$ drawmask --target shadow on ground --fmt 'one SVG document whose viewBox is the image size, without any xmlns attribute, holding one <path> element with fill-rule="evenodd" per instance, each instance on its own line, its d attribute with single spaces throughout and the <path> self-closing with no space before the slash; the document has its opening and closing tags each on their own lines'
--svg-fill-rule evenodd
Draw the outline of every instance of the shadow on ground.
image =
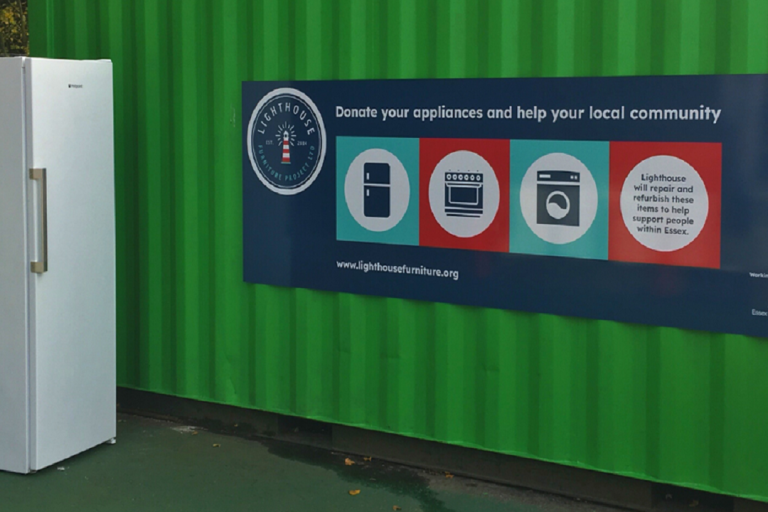
<svg viewBox="0 0 768 512">
<path fill-rule="evenodd" d="M 211 433 L 198 428 L 128 415 L 119 415 L 117 445 L 100 447 L 33 475 L 24 476 L 0 473 L 0 512 L 22 512 L 39 510 L 106 512 L 170 512 L 267 510 L 281 512 L 380 511 L 427 512 L 504 511 L 527 512 L 615 512 L 609 508 L 463 478 L 446 478 L 445 474 L 425 471 L 281 441 L 260 438 L 256 439 Z M 356 464 L 344 464 L 348 457 Z M 361 491 L 353 497 L 349 491 Z"/>
</svg>

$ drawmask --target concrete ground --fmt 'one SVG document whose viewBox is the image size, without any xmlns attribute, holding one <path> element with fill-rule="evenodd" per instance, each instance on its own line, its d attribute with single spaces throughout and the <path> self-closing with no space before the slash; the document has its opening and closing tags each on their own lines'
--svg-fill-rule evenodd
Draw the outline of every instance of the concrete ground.
<svg viewBox="0 0 768 512">
<path fill-rule="evenodd" d="M 115 446 L 102 446 L 36 474 L 24 476 L 0 473 L 0 512 L 53 511 L 104 512 L 139 511 L 144 512 L 249 511 L 306 512 L 345 511 L 461 512 L 468 511 L 563 512 L 616 512 L 610 508 L 444 474 L 424 471 L 360 457 L 348 457 L 354 464 L 346 465 L 347 455 L 278 441 L 264 440 L 255 441 L 211 433 L 191 427 L 128 415 L 119 415 L 118 442 Z"/>
</svg>

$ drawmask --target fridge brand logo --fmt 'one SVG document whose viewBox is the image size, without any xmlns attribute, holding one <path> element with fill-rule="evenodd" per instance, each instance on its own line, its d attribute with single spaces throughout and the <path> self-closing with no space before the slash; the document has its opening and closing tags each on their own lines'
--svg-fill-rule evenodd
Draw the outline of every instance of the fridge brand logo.
<svg viewBox="0 0 768 512">
<path fill-rule="evenodd" d="M 68 88 L 81 89 L 83 88 L 83 85 L 81 84 L 70 84 L 69 83 Z"/>
<path fill-rule="evenodd" d="M 292 88 L 279 88 L 270 92 L 262 98 L 252 112 L 247 131 L 247 148 L 248 156 L 254 171 L 262 183 L 272 191 L 282 195 L 294 195 L 306 190 L 314 181 L 321 170 L 326 150 L 326 133 L 320 112 L 310 98 L 302 92 Z"/>
</svg>

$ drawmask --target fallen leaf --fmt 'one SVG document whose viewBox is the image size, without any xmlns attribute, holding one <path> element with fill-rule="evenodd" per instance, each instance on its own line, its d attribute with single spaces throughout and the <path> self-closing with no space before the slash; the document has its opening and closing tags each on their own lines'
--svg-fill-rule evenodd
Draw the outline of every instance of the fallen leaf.
<svg viewBox="0 0 768 512">
<path fill-rule="evenodd" d="M 372 457 L 363 457 L 363 460 L 368 462 L 372 460 Z"/>
<path fill-rule="evenodd" d="M 193 435 L 198 435 L 198 432 L 197 431 L 193 431 L 192 434 Z"/>
<path fill-rule="evenodd" d="M 239 427 L 239 424 L 234 424 L 235 429 L 236 428 Z"/>
<path fill-rule="evenodd" d="M 214 446 L 212 447 L 220 447 L 221 445 L 217 443 L 212 445 Z"/>
<path fill-rule="evenodd" d="M 349 495 L 354 496 L 355 496 L 359 495 L 361 491 L 359 489 L 357 490 L 352 490 L 348 491 Z"/>
<path fill-rule="evenodd" d="M 345 462 L 345 465 L 350 466 L 355 464 L 355 461 L 351 460 L 350 458 L 346 458 L 344 462 Z"/>
<path fill-rule="evenodd" d="M 445 472 L 445 477 L 450 479 L 454 477 L 454 475 L 449 472 Z"/>
<path fill-rule="evenodd" d="M 696 507 L 700 504 L 699 503 L 697 500 L 693 500 L 690 504 L 689 506 L 692 507 Z"/>
<path fill-rule="evenodd" d="M 394 511 L 398 511 L 403 509 L 402 508 L 396 505 L 394 505 L 393 508 Z"/>
</svg>

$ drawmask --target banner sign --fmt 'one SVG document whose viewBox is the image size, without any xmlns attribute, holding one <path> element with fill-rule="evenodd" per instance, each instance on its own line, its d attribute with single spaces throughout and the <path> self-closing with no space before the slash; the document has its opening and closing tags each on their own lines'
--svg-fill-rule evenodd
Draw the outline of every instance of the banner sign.
<svg viewBox="0 0 768 512">
<path fill-rule="evenodd" d="M 768 75 L 657 77 L 261 82 L 243 82 L 243 188 L 244 278 L 247 282 L 431 301 L 762 336 L 768 335 Z"/>
</svg>

